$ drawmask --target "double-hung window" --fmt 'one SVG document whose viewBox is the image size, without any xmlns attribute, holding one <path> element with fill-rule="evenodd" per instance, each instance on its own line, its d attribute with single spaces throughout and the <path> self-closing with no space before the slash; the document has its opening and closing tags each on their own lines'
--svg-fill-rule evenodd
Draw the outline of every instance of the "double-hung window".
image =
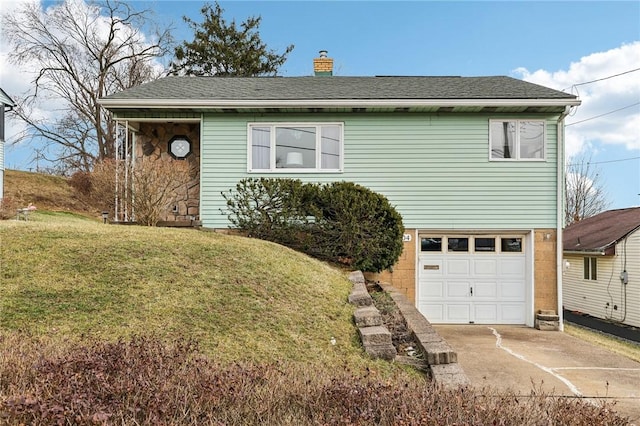
<svg viewBox="0 0 640 426">
<path fill-rule="evenodd" d="M 248 159 L 248 172 L 275 172 L 280 171 L 293 172 L 342 172 L 343 162 L 343 125 L 339 123 L 251 123 L 248 127 Z"/>
<path fill-rule="evenodd" d="M 490 160 L 545 160 L 545 122 L 542 120 L 522 120 L 508 119 L 506 120 L 490 120 L 489 136 L 490 142 Z"/>
</svg>

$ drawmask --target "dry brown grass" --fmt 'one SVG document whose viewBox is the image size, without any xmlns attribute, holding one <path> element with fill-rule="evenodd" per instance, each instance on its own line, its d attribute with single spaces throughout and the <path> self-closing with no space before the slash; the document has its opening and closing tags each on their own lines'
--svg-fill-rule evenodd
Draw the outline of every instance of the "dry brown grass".
<svg viewBox="0 0 640 426">
<path fill-rule="evenodd" d="M 630 342 L 601 333 L 587 329 L 587 328 L 565 323 L 564 328 L 565 333 L 602 347 L 619 354 L 627 357 L 635 361 L 640 362 L 640 344 Z"/>
<path fill-rule="evenodd" d="M 67 211 L 85 214 L 97 217 L 96 212 L 91 210 L 91 208 L 78 197 L 73 188 L 69 186 L 65 177 L 13 170 L 5 170 L 4 181 L 4 196 L 12 201 L 17 208 L 26 207 L 29 203 L 33 203 L 39 210 L 60 211 Z M 11 212 L 11 216 L 15 216 L 15 212 Z"/>
<path fill-rule="evenodd" d="M 486 396 L 466 388 L 445 390 L 412 376 L 399 373 L 392 377 L 382 377 L 374 371 L 353 371 L 341 363 L 330 369 L 310 369 L 307 365 L 291 362 L 218 364 L 214 358 L 203 356 L 194 342 L 179 339 L 169 344 L 150 338 L 136 337 L 130 340 L 108 343 L 96 341 L 52 347 L 49 342 L 18 334 L 0 336 L 0 355 L 3 367 L 0 371 L 0 423 L 11 425 L 47 425 L 51 424 L 104 425 L 397 425 L 622 425 L 627 423 L 607 407 L 597 407 L 579 400 L 534 393 L 527 397 L 510 395 Z"/>
</svg>

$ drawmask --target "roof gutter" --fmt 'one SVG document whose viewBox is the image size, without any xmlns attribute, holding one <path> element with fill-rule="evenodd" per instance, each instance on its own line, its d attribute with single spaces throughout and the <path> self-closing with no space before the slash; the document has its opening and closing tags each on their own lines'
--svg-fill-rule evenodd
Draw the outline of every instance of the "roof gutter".
<svg viewBox="0 0 640 426">
<path fill-rule="evenodd" d="M 598 255 L 605 256 L 606 254 L 604 251 L 596 249 L 592 250 L 584 250 L 580 251 L 576 250 L 567 250 L 563 252 L 564 254 L 575 255 Z"/>
<path fill-rule="evenodd" d="M 370 107 L 460 107 L 464 106 L 491 107 L 534 106 L 565 107 L 580 105 L 580 101 L 576 99 L 429 99 L 391 99 L 387 100 L 373 99 L 308 99 L 280 100 L 276 99 L 268 100 L 255 99 L 251 100 L 190 99 L 122 99 L 104 98 L 97 101 L 106 108 L 139 108 L 158 109 L 181 108 L 289 108 L 293 107 L 306 108 L 331 107 L 365 108 Z"/>
</svg>

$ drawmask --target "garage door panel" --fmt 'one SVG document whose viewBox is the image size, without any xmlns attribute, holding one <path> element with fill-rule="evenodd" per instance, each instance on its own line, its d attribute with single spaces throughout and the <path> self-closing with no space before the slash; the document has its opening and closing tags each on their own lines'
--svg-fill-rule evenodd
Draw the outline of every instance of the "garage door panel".
<svg viewBox="0 0 640 426">
<path fill-rule="evenodd" d="M 446 284 L 446 298 L 468 298 L 470 295 L 470 281 L 448 281 Z"/>
<path fill-rule="evenodd" d="M 497 259 L 474 259 L 473 263 L 474 265 L 474 276 L 496 276 L 498 268 L 498 263 Z M 477 256 L 483 256 L 482 254 Z"/>
<path fill-rule="evenodd" d="M 443 266 L 443 259 L 431 258 L 427 261 L 420 262 L 420 277 L 434 277 L 443 276 L 444 271 Z"/>
<path fill-rule="evenodd" d="M 434 304 L 424 303 L 419 305 L 419 309 L 422 314 L 430 321 L 436 323 L 440 322 L 441 323 L 446 321 L 444 314 L 444 305 L 440 304 Z"/>
<path fill-rule="evenodd" d="M 523 256 L 517 257 L 508 257 L 500 259 L 499 272 L 501 276 L 521 276 L 525 268 L 525 260 Z"/>
<path fill-rule="evenodd" d="M 468 323 L 470 320 L 470 304 L 468 303 L 462 304 L 450 303 L 445 306 L 446 312 L 446 321 L 452 323 Z"/>
<path fill-rule="evenodd" d="M 474 303 L 474 322 L 483 323 L 491 322 L 495 322 L 498 315 L 498 308 L 496 304 L 488 304 Z"/>
<path fill-rule="evenodd" d="M 471 268 L 469 259 L 446 259 L 446 266 L 445 273 L 450 276 L 469 276 Z"/>
<path fill-rule="evenodd" d="M 524 300 L 525 296 L 524 288 L 526 283 L 522 280 L 519 281 L 504 281 L 500 283 L 500 292 L 499 297 L 502 299 L 507 299 Z"/>
<path fill-rule="evenodd" d="M 500 304 L 500 314 L 499 318 L 501 323 L 508 324 L 523 324 L 525 321 L 524 313 L 525 315 L 525 307 L 524 303 L 519 303 L 515 304 Z"/>
<path fill-rule="evenodd" d="M 444 291 L 445 281 L 421 281 L 422 289 L 421 296 L 428 299 L 435 298 L 440 298 L 444 297 Z"/>
<path fill-rule="evenodd" d="M 498 298 L 498 283 L 494 281 L 492 282 L 486 282 L 476 281 L 473 286 L 474 292 L 473 290 L 473 295 L 475 299 L 479 299 L 486 298 L 494 300 Z"/>
</svg>

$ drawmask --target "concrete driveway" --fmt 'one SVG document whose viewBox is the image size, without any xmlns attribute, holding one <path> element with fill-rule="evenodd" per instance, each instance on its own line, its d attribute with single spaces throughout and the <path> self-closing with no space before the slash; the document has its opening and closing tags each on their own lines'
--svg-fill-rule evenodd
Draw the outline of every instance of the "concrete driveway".
<svg viewBox="0 0 640 426">
<path fill-rule="evenodd" d="M 640 363 L 634 361 L 560 332 L 538 330 L 522 326 L 484 325 L 433 325 L 434 329 L 457 351 L 458 361 L 471 381 L 472 385 L 480 387 L 487 386 L 500 390 L 510 390 L 523 394 L 530 394 L 534 388 L 558 395 L 574 395 L 596 400 L 616 401 L 614 409 L 622 415 L 630 417 L 632 423 L 640 425 Z"/>
</svg>

